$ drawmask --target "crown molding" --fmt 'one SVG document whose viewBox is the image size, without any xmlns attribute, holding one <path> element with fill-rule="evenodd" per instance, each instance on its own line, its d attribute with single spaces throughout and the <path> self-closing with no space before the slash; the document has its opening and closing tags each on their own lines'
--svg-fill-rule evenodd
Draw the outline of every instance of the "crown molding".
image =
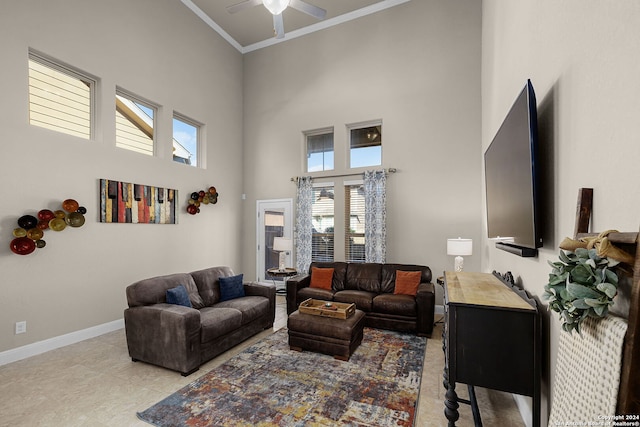
<svg viewBox="0 0 640 427">
<path fill-rule="evenodd" d="M 329 19 L 319 22 L 315 24 L 285 33 L 285 37 L 281 39 L 271 38 L 245 46 L 242 46 L 232 37 L 190 0 L 181 0 L 182 3 L 190 9 L 208 25 L 241 53 L 244 54 L 287 41 L 322 30 L 347 22 L 394 7 L 408 2 L 412 0 L 384 0 L 366 7 Z"/>
<path fill-rule="evenodd" d="M 190 0 L 181 0 L 181 2 L 191 10 L 210 27 L 226 40 L 230 44 L 240 52 L 243 53 L 243 47 L 232 37 L 225 31 L 203 11 L 196 5 Z"/>
</svg>

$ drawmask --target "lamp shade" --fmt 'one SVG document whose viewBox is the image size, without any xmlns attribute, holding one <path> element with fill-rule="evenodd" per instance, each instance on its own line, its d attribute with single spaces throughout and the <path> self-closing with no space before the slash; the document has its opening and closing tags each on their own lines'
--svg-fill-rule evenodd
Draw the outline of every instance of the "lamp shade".
<svg viewBox="0 0 640 427">
<path fill-rule="evenodd" d="M 472 255 L 472 239 L 462 238 L 455 239 L 447 239 L 447 254 L 455 256 L 467 256 Z"/>
<path fill-rule="evenodd" d="M 265 7 L 274 15 L 278 15 L 282 13 L 288 6 L 291 0 L 262 0 Z"/>
<path fill-rule="evenodd" d="M 290 238 L 280 237 L 274 237 L 273 250 L 278 251 L 287 251 L 292 250 L 292 241 Z"/>
</svg>

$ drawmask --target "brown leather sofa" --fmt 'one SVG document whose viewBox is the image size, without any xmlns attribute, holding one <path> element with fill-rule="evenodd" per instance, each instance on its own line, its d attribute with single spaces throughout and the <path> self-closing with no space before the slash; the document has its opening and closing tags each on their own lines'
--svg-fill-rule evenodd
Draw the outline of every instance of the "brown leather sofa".
<svg viewBox="0 0 640 427">
<path fill-rule="evenodd" d="M 432 273 L 429 267 L 417 265 L 332 262 L 319 262 L 311 264 L 308 274 L 299 275 L 287 280 L 287 313 L 291 314 L 296 310 L 301 302 L 309 298 L 321 300 L 356 304 L 356 308 L 365 312 L 365 325 L 370 327 L 417 333 L 422 336 L 430 336 L 433 330 L 435 303 L 435 290 L 432 281 Z M 394 294 L 396 270 L 407 271 L 422 271 L 421 278 L 416 296 Z M 311 271 L 313 267 L 334 269 L 331 290 L 310 287 Z"/>
<path fill-rule="evenodd" d="M 125 288 L 129 308 L 124 311 L 125 329 L 129 354 L 133 361 L 142 361 L 180 372 L 185 376 L 197 370 L 200 365 L 263 330 L 272 327 L 275 319 L 275 284 L 248 282 L 241 283 L 245 295 L 221 302 L 220 278 L 235 276 L 229 267 L 214 267 L 189 273 L 179 273 L 141 280 Z M 166 291 L 179 285 L 185 286 L 192 307 L 167 303 Z"/>
</svg>

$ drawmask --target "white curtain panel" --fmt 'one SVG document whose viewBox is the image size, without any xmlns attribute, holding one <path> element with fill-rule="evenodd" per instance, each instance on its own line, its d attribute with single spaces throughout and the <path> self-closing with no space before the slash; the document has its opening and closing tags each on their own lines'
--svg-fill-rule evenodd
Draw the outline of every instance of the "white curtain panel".
<svg viewBox="0 0 640 427">
<path fill-rule="evenodd" d="M 364 176 L 365 218 L 365 262 L 370 263 L 384 263 L 386 259 L 386 175 L 384 170 L 378 171 L 365 171 Z"/>
<path fill-rule="evenodd" d="M 296 235 L 295 239 L 296 249 L 296 268 L 298 272 L 303 273 L 308 272 L 312 259 L 312 231 L 313 227 L 312 218 L 313 192 L 312 181 L 312 177 L 300 177 L 298 180 L 296 212 Z"/>
</svg>

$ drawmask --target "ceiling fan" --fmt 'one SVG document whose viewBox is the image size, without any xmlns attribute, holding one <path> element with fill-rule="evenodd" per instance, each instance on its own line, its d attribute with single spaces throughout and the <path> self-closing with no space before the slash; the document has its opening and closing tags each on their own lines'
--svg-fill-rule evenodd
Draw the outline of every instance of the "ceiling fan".
<svg viewBox="0 0 640 427">
<path fill-rule="evenodd" d="M 272 13 L 273 19 L 275 38 L 279 39 L 284 37 L 284 28 L 282 12 L 289 6 L 299 11 L 307 14 L 317 19 L 321 20 L 325 18 L 326 14 L 326 10 L 300 0 L 245 0 L 241 2 L 227 7 L 227 11 L 232 14 L 248 8 L 262 4 Z"/>
</svg>

